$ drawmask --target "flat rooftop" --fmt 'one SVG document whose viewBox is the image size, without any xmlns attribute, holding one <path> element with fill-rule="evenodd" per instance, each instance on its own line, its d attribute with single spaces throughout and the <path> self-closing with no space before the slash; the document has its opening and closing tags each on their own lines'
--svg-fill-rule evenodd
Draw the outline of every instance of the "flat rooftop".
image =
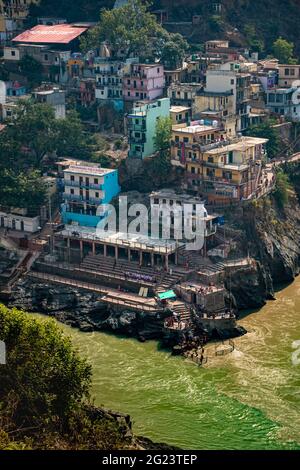
<svg viewBox="0 0 300 470">
<path fill-rule="evenodd" d="M 210 132 L 214 132 L 219 129 L 217 128 L 212 126 L 204 125 L 196 125 L 194 126 L 179 127 L 177 129 L 176 127 L 172 129 L 175 132 L 179 132 L 193 134 L 197 134 Z"/>
<path fill-rule="evenodd" d="M 179 243 L 173 240 L 154 239 L 147 236 L 141 236 L 134 234 L 119 232 L 104 232 L 96 228 L 83 227 L 81 226 L 67 225 L 63 231 L 59 232 L 63 237 L 69 237 L 79 239 L 102 242 L 111 245 L 116 245 L 121 247 L 154 252 L 158 254 L 173 254 L 179 246 L 184 245 L 183 243 Z M 74 232 L 79 234 L 74 236 Z"/>
<path fill-rule="evenodd" d="M 181 106 L 171 106 L 170 111 L 171 112 L 175 113 L 186 112 L 191 110 L 191 107 Z"/>
<path fill-rule="evenodd" d="M 88 166 L 74 165 L 70 166 L 64 170 L 64 173 L 83 174 L 94 176 L 95 175 L 102 176 L 110 173 L 115 171 L 117 170 L 112 169 L 108 169 L 96 167 Z"/>
<path fill-rule="evenodd" d="M 207 151 L 206 153 L 210 155 L 221 154 L 225 152 L 232 151 L 243 151 L 256 145 L 262 145 L 268 142 L 268 139 L 259 138 L 253 137 L 243 137 L 240 141 L 231 144 L 218 147 Z"/>
<path fill-rule="evenodd" d="M 156 198 L 163 199 L 161 198 L 170 199 L 175 199 L 179 200 L 183 202 L 195 203 L 204 204 L 204 202 L 201 198 L 189 195 L 190 194 L 176 192 L 175 190 L 166 188 L 158 191 L 153 191 L 150 195 L 151 198 Z"/>
</svg>

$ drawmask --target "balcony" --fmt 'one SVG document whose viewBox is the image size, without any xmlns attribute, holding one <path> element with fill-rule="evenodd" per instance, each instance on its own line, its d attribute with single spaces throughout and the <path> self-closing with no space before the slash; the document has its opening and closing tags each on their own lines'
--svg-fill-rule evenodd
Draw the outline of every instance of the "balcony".
<svg viewBox="0 0 300 470">
<path fill-rule="evenodd" d="M 129 142 L 129 144 L 137 144 L 142 145 L 146 143 L 146 138 L 144 137 L 140 137 L 130 136 L 128 140 Z"/>
<path fill-rule="evenodd" d="M 87 189 L 104 190 L 104 185 L 102 184 L 96 184 L 92 183 L 86 184 L 85 182 L 73 181 L 68 180 L 64 180 L 64 185 L 68 187 L 84 188 Z"/>
<path fill-rule="evenodd" d="M 83 196 L 72 194 L 67 193 L 63 193 L 63 199 L 71 201 L 84 201 L 84 200 Z"/>
</svg>

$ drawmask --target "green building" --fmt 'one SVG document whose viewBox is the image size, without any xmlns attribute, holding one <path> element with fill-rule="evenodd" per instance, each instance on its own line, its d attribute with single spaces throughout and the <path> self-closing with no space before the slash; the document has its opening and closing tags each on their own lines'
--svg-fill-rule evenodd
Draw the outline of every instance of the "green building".
<svg viewBox="0 0 300 470">
<path fill-rule="evenodd" d="M 156 122 L 159 117 L 170 117 L 170 98 L 162 98 L 150 103 L 144 104 L 140 106 L 133 108 L 132 112 L 127 117 L 129 150 L 128 157 L 142 159 L 151 155 L 155 152 L 154 143 L 154 139 L 156 128 Z"/>
</svg>

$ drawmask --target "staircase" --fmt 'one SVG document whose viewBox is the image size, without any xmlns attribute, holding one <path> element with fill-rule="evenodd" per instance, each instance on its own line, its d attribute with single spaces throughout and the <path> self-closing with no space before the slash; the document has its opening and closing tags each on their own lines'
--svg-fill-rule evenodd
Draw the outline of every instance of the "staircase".
<svg viewBox="0 0 300 470">
<path fill-rule="evenodd" d="M 190 306 L 187 304 L 181 301 L 177 301 L 179 300 L 176 301 L 169 304 L 169 308 L 175 313 L 179 315 L 180 321 L 186 322 L 190 322 L 191 320 L 191 315 Z"/>
</svg>

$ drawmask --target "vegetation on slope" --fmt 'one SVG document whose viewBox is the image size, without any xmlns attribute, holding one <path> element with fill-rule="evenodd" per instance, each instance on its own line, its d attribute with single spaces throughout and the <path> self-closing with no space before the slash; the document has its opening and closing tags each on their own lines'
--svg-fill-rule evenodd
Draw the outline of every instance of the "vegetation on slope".
<svg viewBox="0 0 300 470">
<path fill-rule="evenodd" d="M 124 438 L 124 431 L 117 421 L 106 416 L 91 404 L 90 394 L 91 376 L 91 368 L 85 359 L 80 358 L 74 349 L 69 338 L 64 335 L 54 321 L 36 319 L 21 311 L 8 309 L 0 304 L 0 340 L 5 342 L 7 350 L 6 364 L 0 366 L 0 450 L 19 449 L 111 449 L 128 448 L 132 440 Z"/>
</svg>

